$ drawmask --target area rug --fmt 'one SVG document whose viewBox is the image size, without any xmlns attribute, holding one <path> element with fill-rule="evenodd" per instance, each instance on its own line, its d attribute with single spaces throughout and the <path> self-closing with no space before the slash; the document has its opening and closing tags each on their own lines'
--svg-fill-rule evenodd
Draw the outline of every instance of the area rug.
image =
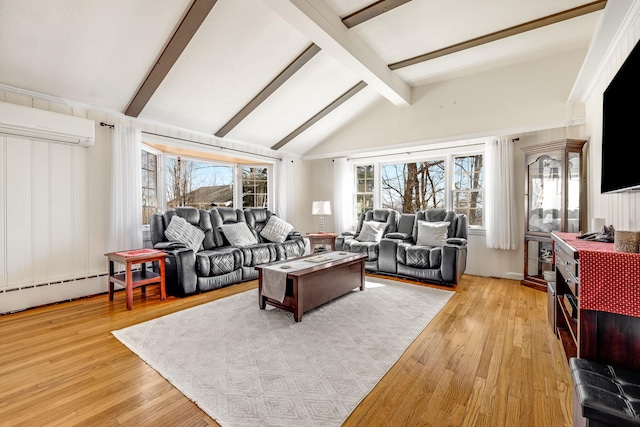
<svg viewBox="0 0 640 427">
<path fill-rule="evenodd" d="M 113 332 L 114 336 L 157 371 L 223 427 L 256 426 L 340 426 L 353 410 L 385 374 L 454 293 L 450 291 L 367 277 L 365 291 L 355 290 L 333 301 L 304 314 L 301 322 L 296 323 L 291 313 L 269 307 L 265 310 L 259 310 L 257 289 L 238 294 Z"/>
</svg>

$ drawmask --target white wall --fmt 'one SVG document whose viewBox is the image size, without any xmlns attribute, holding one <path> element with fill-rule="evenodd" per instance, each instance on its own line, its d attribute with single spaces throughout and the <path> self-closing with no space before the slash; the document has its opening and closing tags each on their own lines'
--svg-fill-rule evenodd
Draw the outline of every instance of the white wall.
<svg viewBox="0 0 640 427">
<path fill-rule="evenodd" d="M 106 215 L 108 204 L 108 187 L 109 153 L 103 129 L 96 128 L 96 144 L 91 149 L 4 136 L 0 136 L 0 265 L 0 313 L 95 293 L 106 290 L 102 280 L 96 277 L 106 271 L 105 251 L 106 241 Z M 96 119 L 95 115 L 87 110 L 65 106 L 10 93 L 0 92 L 1 101 L 92 119 Z"/>
<path fill-rule="evenodd" d="M 557 56 L 548 57 L 419 87 L 413 89 L 413 104 L 409 107 L 399 108 L 382 99 L 358 118 L 307 153 L 304 158 L 318 158 L 324 156 L 336 156 L 340 153 L 364 152 L 401 146 L 410 146 L 442 141 L 462 140 L 486 136 L 502 135 L 560 127 L 569 119 L 584 119 L 583 108 L 567 107 L 566 101 L 584 58 L 585 50 L 579 50 Z"/>
</svg>

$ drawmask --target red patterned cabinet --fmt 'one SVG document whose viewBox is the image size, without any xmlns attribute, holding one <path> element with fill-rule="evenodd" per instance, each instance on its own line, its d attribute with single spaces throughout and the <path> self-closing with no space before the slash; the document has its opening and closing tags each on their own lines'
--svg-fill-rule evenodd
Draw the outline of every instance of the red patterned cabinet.
<svg viewBox="0 0 640 427">
<path fill-rule="evenodd" d="M 555 319 L 557 335 L 562 341 L 567 358 L 574 356 L 631 370 L 640 370 L 640 254 L 616 252 L 612 243 L 585 242 L 577 238 L 577 233 L 552 232 L 551 236 L 553 240 L 556 266 L 556 296 Z"/>
</svg>

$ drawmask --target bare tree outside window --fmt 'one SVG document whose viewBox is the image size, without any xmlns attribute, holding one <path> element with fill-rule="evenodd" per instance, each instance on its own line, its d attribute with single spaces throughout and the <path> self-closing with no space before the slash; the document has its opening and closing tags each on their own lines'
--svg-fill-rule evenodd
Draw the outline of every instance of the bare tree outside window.
<svg viewBox="0 0 640 427">
<path fill-rule="evenodd" d="M 411 213 L 430 208 L 445 208 L 445 160 L 440 160 L 431 161 L 395 164 L 382 166 L 382 187 L 381 191 L 382 207 L 396 210 L 400 212 Z"/>
<path fill-rule="evenodd" d="M 257 207 L 268 208 L 268 167 L 243 167 L 242 170 L 242 202 L 243 208 L 248 207 Z"/>
<path fill-rule="evenodd" d="M 202 161 L 185 160 L 179 157 L 169 157 L 166 162 L 167 170 L 166 176 L 167 186 L 167 207 L 189 206 L 207 210 L 214 206 L 233 206 L 233 166 L 224 166 Z"/>
<path fill-rule="evenodd" d="M 153 213 L 157 211 L 158 206 L 157 195 L 157 155 L 141 149 L 141 159 L 142 199 L 142 210 L 143 224 L 149 224 L 150 218 Z"/>
<path fill-rule="evenodd" d="M 468 219 L 468 226 L 483 226 L 483 198 L 484 172 L 483 155 L 475 155 L 470 156 L 456 157 L 455 160 L 453 202 L 455 212 L 459 214 L 466 214 Z"/>
</svg>

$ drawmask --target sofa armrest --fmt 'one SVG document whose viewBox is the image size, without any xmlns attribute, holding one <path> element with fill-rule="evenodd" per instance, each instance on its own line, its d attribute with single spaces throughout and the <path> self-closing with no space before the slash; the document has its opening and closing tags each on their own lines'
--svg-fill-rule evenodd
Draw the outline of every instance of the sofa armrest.
<svg viewBox="0 0 640 427">
<path fill-rule="evenodd" d="M 458 238 L 452 237 L 454 238 L 447 238 L 446 243 L 446 244 L 460 246 L 467 245 L 467 239 L 462 238 Z"/>
<path fill-rule="evenodd" d="M 195 293 L 197 289 L 196 258 L 195 253 L 192 249 L 184 248 L 167 250 L 167 256 L 165 260 L 166 268 L 166 278 L 168 286 L 176 290 L 179 294 L 184 295 Z"/>
<path fill-rule="evenodd" d="M 180 242 L 172 241 L 164 241 L 156 243 L 154 246 L 153 245 L 154 249 L 166 250 L 170 250 L 186 248 L 186 245 Z"/>
<path fill-rule="evenodd" d="M 379 243 L 378 266 L 379 271 L 384 273 L 397 274 L 397 246 L 402 240 L 384 237 Z"/>
<path fill-rule="evenodd" d="M 348 236 L 353 237 L 357 234 L 356 233 L 355 231 L 346 231 L 342 233 L 342 236 Z"/>
<path fill-rule="evenodd" d="M 287 236 L 285 240 L 300 240 L 304 241 L 303 237 L 301 233 L 297 231 L 291 231 Z"/>
<path fill-rule="evenodd" d="M 440 268 L 443 281 L 452 284 L 457 284 L 462 276 L 466 268 L 467 249 L 466 242 L 462 245 L 445 243 L 442 247 L 442 260 Z"/>
<path fill-rule="evenodd" d="M 393 239 L 400 240 L 404 242 L 412 242 L 412 235 L 407 233 L 397 232 L 393 232 L 385 235 L 384 238 L 389 239 Z"/>
</svg>

